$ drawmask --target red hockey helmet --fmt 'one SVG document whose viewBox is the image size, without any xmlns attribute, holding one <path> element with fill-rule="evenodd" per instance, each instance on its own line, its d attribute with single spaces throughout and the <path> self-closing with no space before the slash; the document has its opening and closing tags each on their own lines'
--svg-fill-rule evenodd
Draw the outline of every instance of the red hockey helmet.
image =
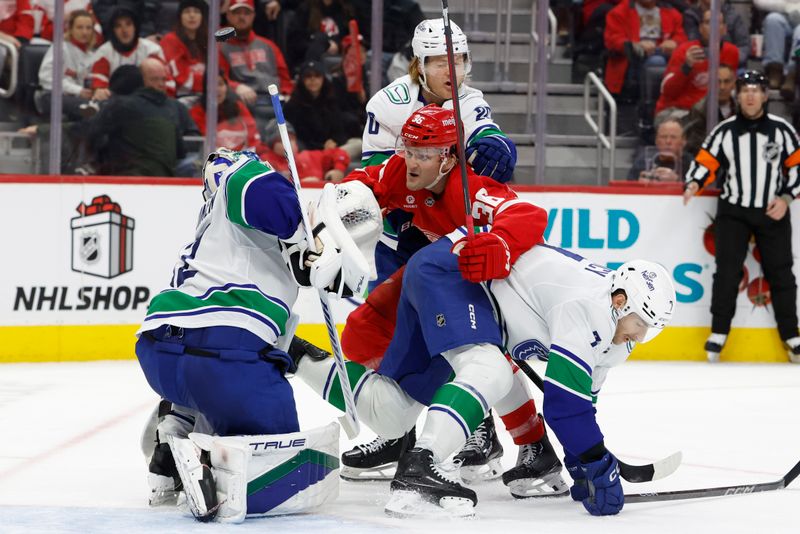
<svg viewBox="0 0 800 534">
<path fill-rule="evenodd" d="M 413 113 L 403 125 L 400 137 L 405 145 L 425 147 L 451 147 L 457 143 L 456 125 L 453 111 L 433 104 L 429 104 Z"/>
</svg>

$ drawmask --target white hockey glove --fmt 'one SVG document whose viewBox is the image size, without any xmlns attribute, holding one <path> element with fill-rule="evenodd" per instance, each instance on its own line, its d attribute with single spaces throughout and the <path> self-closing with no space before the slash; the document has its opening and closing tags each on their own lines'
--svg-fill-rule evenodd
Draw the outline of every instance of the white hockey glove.
<svg viewBox="0 0 800 534">
<path fill-rule="evenodd" d="M 341 271 L 342 265 L 341 253 L 323 223 L 315 224 L 312 232 L 315 240 L 316 252 L 312 252 L 309 248 L 305 233 L 301 225 L 293 236 L 286 240 L 281 240 L 282 254 L 296 282 L 302 287 L 329 288 Z M 314 225 L 313 211 L 310 216 Z"/>
</svg>

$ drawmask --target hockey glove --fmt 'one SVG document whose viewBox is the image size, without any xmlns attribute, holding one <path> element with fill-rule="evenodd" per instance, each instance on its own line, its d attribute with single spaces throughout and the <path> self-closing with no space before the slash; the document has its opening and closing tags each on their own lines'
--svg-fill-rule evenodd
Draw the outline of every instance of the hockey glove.
<svg viewBox="0 0 800 534">
<path fill-rule="evenodd" d="M 570 488 L 570 492 L 571 498 L 575 501 L 580 502 L 589 497 L 589 490 L 586 477 L 580 466 L 579 459 L 566 451 L 565 452 L 564 463 L 571 478 L 573 479 L 574 483 Z"/>
<path fill-rule="evenodd" d="M 452 252 L 459 255 L 458 261 L 459 269 L 463 277 L 470 282 L 477 283 L 493 279 L 505 278 L 509 275 L 511 267 L 510 262 L 510 251 L 508 245 L 499 235 L 489 232 L 476 234 L 471 241 L 464 237 L 453 245 Z"/>
<path fill-rule="evenodd" d="M 501 135 L 491 135 L 478 139 L 469 145 L 466 150 L 466 157 L 476 174 L 487 176 L 501 183 L 507 182 L 512 179 L 517 157 L 516 147 L 510 139 Z"/>
<path fill-rule="evenodd" d="M 587 481 L 589 495 L 582 502 L 587 511 L 594 516 L 614 515 L 620 512 L 624 504 L 624 494 L 620 478 L 618 461 L 610 452 L 606 451 L 602 458 L 593 462 L 579 464 Z"/>
</svg>

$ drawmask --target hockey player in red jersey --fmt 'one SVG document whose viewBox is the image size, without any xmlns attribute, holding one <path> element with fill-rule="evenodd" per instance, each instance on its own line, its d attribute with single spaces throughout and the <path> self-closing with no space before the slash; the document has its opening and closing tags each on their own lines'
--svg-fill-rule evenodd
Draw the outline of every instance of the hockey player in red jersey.
<svg viewBox="0 0 800 534">
<path fill-rule="evenodd" d="M 400 210 L 411 217 L 405 224 L 418 229 L 419 242 L 409 247 L 413 250 L 438 239 L 463 224 L 465 217 L 462 183 L 460 178 L 455 150 L 457 139 L 453 111 L 429 104 L 414 112 L 404 125 L 398 138 L 396 154 L 381 164 L 356 170 L 344 179 L 361 181 L 372 189 L 381 208 L 388 211 Z M 547 222 L 546 211 L 518 198 L 514 191 L 490 178 L 478 175 L 468 169 L 468 180 L 473 219 L 476 225 L 492 225 L 492 231 L 478 234 L 464 245 L 459 256 L 459 267 L 464 278 L 474 283 L 505 278 L 518 257 L 541 241 Z M 343 350 L 350 360 L 377 368 L 394 332 L 395 316 L 402 280 L 402 272 L 398 272 L 371 293 L 366 303 L 350 314 L 342 338 Z M 503 476 L 507 485 L 520 480 L 538 481 L 538 473 L 527 468 L 524 461 L 543 454 L 553 458 L 548 467 L 551 472 L 561 467 L 546 437 L 542 420 L 538 415 L 523 378 L 518 376 L 508 397 L 495 407 L 520 450 L 517 466 Z M 342 476 L 351 479 L 381 479 L 390 476 L 390 469 L 405 449 L 414 445 L 411 433 L 399 439 L 386 440 L 379 436 L 373 443 L 358 446 L 342 456 Z M 477 431 L 456 458 L 466 481 L 500 477 L 502 450 L 492 425 L 487 424 Z M 522 482 L 516 482 L 511 489 L 519 497 L 534 496 Z M 400 235 L 407 236 L 414 233 L 403 231 Z"/>
</svg>

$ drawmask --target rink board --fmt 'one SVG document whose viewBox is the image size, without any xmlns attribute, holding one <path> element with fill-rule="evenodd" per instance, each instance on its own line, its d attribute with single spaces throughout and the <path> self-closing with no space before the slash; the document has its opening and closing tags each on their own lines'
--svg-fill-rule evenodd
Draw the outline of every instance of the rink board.
<svg viewBox="0 0 800 534">
<path fill-rule="evenodd" d="M 194 239 L 194 225 L 202 202 L 199 180 L 0 176 L 0 245 L 4 251 L 3 272 L 4 283 L 0 288 L 0 362 L 34 362 L 133 358 L 134 334 L 151 298 L 165 287 L 181 248 Z M 634 359 L 703 360 L 702 344 L 709 331 L 709 308 L 714 259 L 709 249 L 707 229 L 716 210 L 716 197 L 699 197 L 683 208 L 679 191 L 653 188 L 519 187 L 520 196 L 548 210 L 547 241 L 613 267 L 633 258 L 645 258 L 660 262 L 672 273 L 679 299 L 674 322 L 657 340 L 634 350 Z M 753 304 L 743 283 L 731 337 L 722 360 L 773 362 L 787 361 L 775 328 L 771 307 Z M 328 343 L 316 293 L 304 289 L 294 309 L 303 317 L 299 333 L 324 346 Z M 747 282 L 756 288 L 761 269 L 751 249 L 746 261 Z M 355 304 L 334 302 L 334 317 L 340 328 Z M 309 201 L 317 197 L 320 189 L 304 191 Z M 793 225 L 798 228 L 798 209 L 792 208 Z M 97 216 L 107 212 L 119 215 Z"/>
</svg>

